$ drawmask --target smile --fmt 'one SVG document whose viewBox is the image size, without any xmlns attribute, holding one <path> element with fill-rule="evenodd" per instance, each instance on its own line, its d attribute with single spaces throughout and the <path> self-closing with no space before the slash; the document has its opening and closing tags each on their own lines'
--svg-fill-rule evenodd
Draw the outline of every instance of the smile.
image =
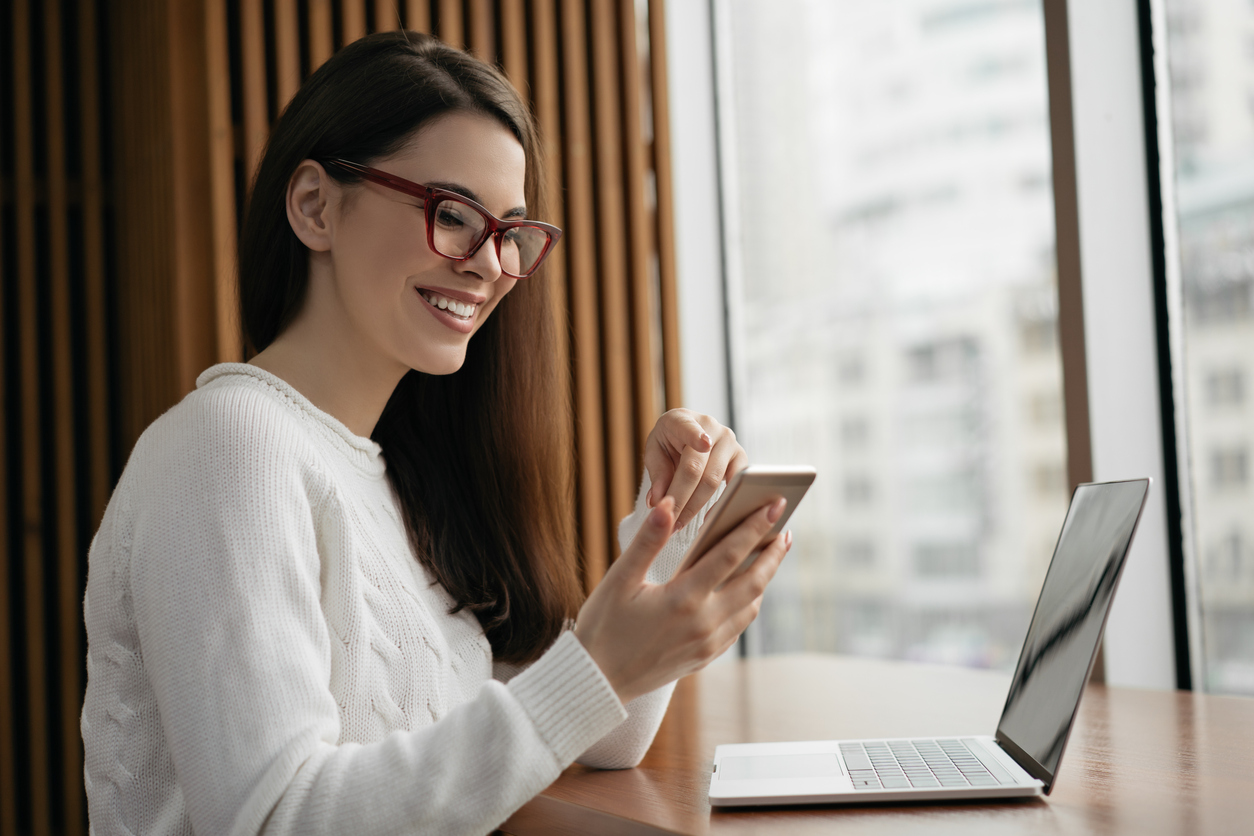
<svg viewBox="0 0 1254 836">
<path fill-rule="evenodd" d="M 429 304 L 451 315 L 468 322 L 473 319 L 478 306 L 472 303 L 464 303 L 424 289 L 420 288 L 418 292 Z"/>
</svg>

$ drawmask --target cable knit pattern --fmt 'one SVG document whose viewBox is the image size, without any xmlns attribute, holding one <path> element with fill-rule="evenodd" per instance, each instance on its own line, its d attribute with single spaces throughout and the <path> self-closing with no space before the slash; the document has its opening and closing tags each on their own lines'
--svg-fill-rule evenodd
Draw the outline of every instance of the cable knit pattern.
<svg viewBox="0 0 1254 836">
<path fill-rule="evenodd" d="M 88 633 L 88 686 L 82 716 L 86 780 L 94 834 L 404 833 L 485 834 L 558 776 L 576 758 L 602 768 L 632 766 L 643 756 L 667 707 L 671 686 L 623 705 L 573 634 L 567 632 L 529 669 L 493 664 L 490 646 L 473 614 L 449 614 L 453 601 L 413 557 L 378 445 L 355 435 L 279 379 L 252 366 L 226 363 L 204 372 L 194 392 L 152 425 L 138 442 L 91 547 L 84 610 Z M 649 574 L 656 583 L 670 577 L 694 536 L 703 514 L 671 540 Z M 635 512 L 619 528 L 620 543 L 627 544 L 643 522 L 647 476 Z"/>
</svg>

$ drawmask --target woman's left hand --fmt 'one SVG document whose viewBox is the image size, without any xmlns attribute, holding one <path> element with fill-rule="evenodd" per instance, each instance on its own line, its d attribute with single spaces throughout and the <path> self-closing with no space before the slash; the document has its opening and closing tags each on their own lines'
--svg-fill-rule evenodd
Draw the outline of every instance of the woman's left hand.
<svg viewBox="0 0 1254 836">
<path fill-rule="evenodd" d="M 644 463 L 652 484 L 645 502 L 650 507 L 654 507 L 666 496 L 672 496 L 678 513 L 674 529 L 679 530 L 694 518 L 724 480 L 731 478 L 748 464 L 747 454 L 736 440 L 733 432 L 709 416 L 682 409 L 673 409 L 662 415 L 646 440 Z"/>
</svg>

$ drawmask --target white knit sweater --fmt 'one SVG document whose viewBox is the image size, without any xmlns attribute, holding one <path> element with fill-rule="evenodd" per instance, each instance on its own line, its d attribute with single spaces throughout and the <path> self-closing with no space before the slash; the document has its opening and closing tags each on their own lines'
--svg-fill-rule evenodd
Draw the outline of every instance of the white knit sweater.
<svg viewBox="0 0 1254 836">
<path fill-rule="evenodd" d="M 483 834 L 494 828 L 577 759 L 601 768 L 633 766 L 649 746 L 670 698 L 670 686 L 623 706 L 591 657 L 569 631 L 522 673 L 493 663 L 490 646 L 473 614 L 448 614 L 453 601 L 413 557 L 377 444 L 354 434 L 277 377 L 245 364 L 224 364 L 204 372 L 195 391 L 154 423 L 137 443 L 92 545 L 84 609 L 88 634 L 88 685 L 82 717 L 86 782 L 94 834 L 404 833 Z M 672 538 L 650 573 L 655 582 L 671 576 L 704 514 Z M 634 512 L 618 529 L 624 547 L 643 521 L 647 476 Z"/>
</svg>

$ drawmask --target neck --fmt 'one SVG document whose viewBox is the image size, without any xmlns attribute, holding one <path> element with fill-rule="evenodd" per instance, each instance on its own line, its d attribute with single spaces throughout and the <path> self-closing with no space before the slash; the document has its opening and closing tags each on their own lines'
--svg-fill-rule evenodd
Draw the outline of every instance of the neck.
<svg viewBox="0 0 1254 836">
<path fill-rule="evenodd" d="M 370 436 L 395 388 L 408 369 L 402 364 L 383 361 L 370 346 L 353 344 L 358 340 L 333 318 L 318 317 L 308 304 L 278 338 L 252 359 L 250 363 L 279 377 L 307 398 L 317 407 L 342 423 L 354 434 L 364 437 Z"/>
</svg>

